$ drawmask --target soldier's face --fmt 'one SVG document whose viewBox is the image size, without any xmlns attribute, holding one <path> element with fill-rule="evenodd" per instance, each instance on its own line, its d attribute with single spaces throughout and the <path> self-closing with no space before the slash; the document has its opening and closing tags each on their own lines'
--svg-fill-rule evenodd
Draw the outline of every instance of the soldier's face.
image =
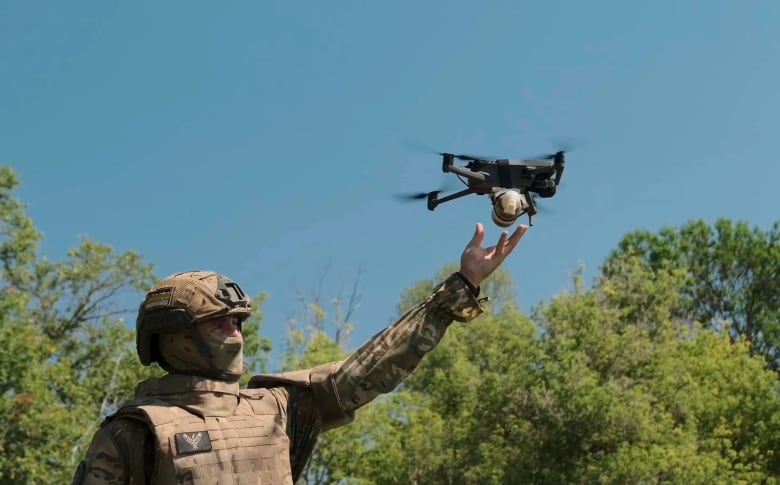
<svg viewBox="0 0 780 485">
<path fill-rule="evenodd" d="M 225 316 L 204 321 L 196 324 L 196 328 L 202 335 L 222 339 L 233 337 L 241 337 L 240 320 L 237 316 Z"/>
</svg>

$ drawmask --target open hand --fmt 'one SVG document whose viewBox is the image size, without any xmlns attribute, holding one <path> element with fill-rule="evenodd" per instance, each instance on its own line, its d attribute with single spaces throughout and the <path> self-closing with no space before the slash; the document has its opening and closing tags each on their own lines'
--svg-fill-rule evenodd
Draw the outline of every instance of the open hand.
<svg viewBox="0 0 780 485">
<path fill-rule="evenodd" d="M 461 256 L 461 264 L 460 271 L 475 287 L 479 287 L 484 279 L 488 277 L 505 259 L 512 252 L 528 229 L 527 225 L 519 225 L 510 237 L 507 231 L 502 232 L 496 245 L 486 248 L 481 247 L 484 237 L 484 228 L 482 223 L 477 223 L 473 237 L 464 250 Z"/>
</svg>

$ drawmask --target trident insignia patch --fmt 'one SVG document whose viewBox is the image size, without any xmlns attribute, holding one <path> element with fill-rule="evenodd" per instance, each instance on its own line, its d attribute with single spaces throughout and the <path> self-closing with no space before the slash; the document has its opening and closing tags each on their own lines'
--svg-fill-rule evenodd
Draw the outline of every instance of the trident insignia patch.
<svg viewBox="0 0 780 485">
<path fill-rule="evenodd" d="M 175 441 L 178 454 L 186 454 L 209 451 L 212 449 L 210 439 L 208 433 L 203 431 L 187 433 L 179 433 L 175 434 Z"/>
</svg>

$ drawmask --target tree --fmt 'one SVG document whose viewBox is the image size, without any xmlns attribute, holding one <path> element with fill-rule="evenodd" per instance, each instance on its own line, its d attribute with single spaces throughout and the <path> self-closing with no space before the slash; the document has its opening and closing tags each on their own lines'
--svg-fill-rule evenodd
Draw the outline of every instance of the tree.
<svg viewBox="0 0 780 485">
<path fill-rule="evenodd" d="M 11 167 L 0 167 L 0 286 L 0 338 L 6 349 L 0 356 L 0 426 L 4 431 L 0 441 L 0 480 L 4 483 L 68 483 L 91 438 L 101 421 L 123 401 L 132 397 L 135 386 L 142 379 L 163 373 L 157 366 L 143 367 L 136 356 L 134 330 L 125 320 L 133 317 L 142 293 L 154 282 L 153 267 L 132 251 L 117 253 L 109 246 L 84 237 L 62 262 L 50 261 L 38 253 L 41 235 L 25 212 L 25 207 L 12 193 L 19 182 Z M 258 310 L 246 326 L 246 356 L 249 369 L 263 368 L 270 343 L 257 335 L 263 314 Z M 254 299 L 256 309 L 263 302 L 264 294 Z"/>
<path fill-rule="evenodd" d="M 268 355 L 271 351 L 272 345 L 269 338 L 260 336 L 260 332 L 264 316 L 261 308 L 268 296 L 266 293 L 261 293 L 251 299 L 252 315 L 242 324 L 242 332 L 244 343 L 244 373 L 239 381 L 241 386 L 244 387 L 253 375 L 267 372 Z"/>
<path fill-rule="evenodd" d="M 416 371 L 396 390 L 357 412 L 355 422 L 344 429 L 352 444 L 339 462 L 344 483 L 400 484 L 437 483 L 499 483 L 506 466 L 511 466 L 513 455 L 507 453 L 507 439 L 514 430 L 502 413 L 503 407 L 517 397 L 518 393 L 502 394 L 501 389 L 511 381 L 518 392 L 527 387 L 525 367 L 539 358 L 532 347 L 534 331 L 530 319 L 519 314 L 511 296 L 513 284 L 507 273 L 500 269 L 482 287 L 483 294 L 491 296 L 491 303 L 486 304 L 487 315 L 467 324 L 453 323 L 438 347 L 424 358 Z M 434 285 L 457 268 L 453 263 L 440 268 L 433 280 L 421 281 L 404 291 L 398 304 L 399 314 L 428 296 Z M 505 347 L 497 346 L 496 341 L 502 341 Z"/>
<path fill-rule="evenodd" d="M 720 332 L 727 324 L 732 340 L 746 339 L 751 345 L 751 352 L 763 356 L 771 367 L 776 369 L 780 364 L 780 292 L 777 287 L 780 282 L 780 220 L 767 231 L 757 227 L 751 228 L 747 223 L 718 219 L 712 227 L 701 221 L 691 221 L 678 228 L 664 227 L 657 233 L 640 230 L 625 235 L 603 265 L 601 273 L 610 278 L 623 268 L 623 263 L 627 258 L 638 257 L 650 272 L 680 270 L 685 276 L 677 287 L 683 297 L 675 311 L 677 317 L 690 322 L 699 322 Z"/>
<path fill-rule="evenodd" d="M 673 318 L 682 296 L 678 291 L 686 275 L 682 272 L 649 272 L 639 258 L 626 259 L 612 278 L 601 278 L 593 291 L 579 290 L 541 306 L 536 317 L 544 331 L 543 385 L 532 413 L 541 417 L 541 455 L 536 458 L 544 470 L 531 483 L 776 483 L 779 463 L 775 454 L 780 436 L 780 402 L 777 397 L 778 385 L 773 373 L 764 368 L 763 358 L 750 356 L 747 342 L 732 343 L 727 335 Z"/>
<path fill-rule="evenodd" d="M 135 359 L 132 331 L 123 324 L 126 310 L 119 305 L 127 292 L 140 291 L 152 282 L 152 268 L 133 252 L 117 254 L 108 246 L 83 238 L 78 246 L 69 251 L 65 262 L 51 262 L 37 253 L 41 236 L 24 212 L 25 206 L 11 194 L 19 182 L 11 167 L 0 167 L 0 225 L 3 239 L 0 245 L 3 290 L 0 294 L 2 340 L 9 350 L 0 359 L 2 425 L 4 432 L 0 445 L 0 479 L 16 483 L 47 483 L 68 481 L 85 443 L 101 418 L 132 392 L 133 385 L 140 376 L 148 374 Z"/>
<path fill-rule="evenodd" d="M 309 296 L 299 293 L 297 300 L 300 305 L 300 311 L 288 320 L 285 351 L 282 357 L 282 372 L 314 367 L 329 362 L 341 361 L 346 355 L 346 347 L 352 329 L 351 316 L 359 304 L 359 277 L 355 280 L 349 293 L 345 295 L 343 291 L 338 291 L 326 304 L 324 295 L 325 275 L 324 273 Z M 338 483 L 345 478 L 348 471 L 348 462 L 354 459 L 355 454 L 361 445 L 359 437 L 361 427 L 357 425 L 344 427 L 325 433 L 318 438 L 318 442 L 299 482 L 315 485 Z M 356 484 L 361 482 L 348 481 L 342 483 Z"/>
<path fill-rule="evenodd" d="M 688 276 L 682 270 L 651 272 L 639 257 L 624 259 L 613 276 L 599 278 L 592 289 L 586 290 L 580 273 L 575 275 L 572 289 L 538 305 L 531 318 L 520 314 L 511 302 L 467 324 L 455 324 L 402 387 L 370 407 L 374 413 L 348 448 L 362 458 L 339 462 L 344 483 L 400 484 L 717 483 L 779 483 L 780 407 L 778 382 L 759 357 L 751 355 L 747 341 L 732 342 L 728 335 L 684 321 L 675 316 L 685 297 L 678 290 Z M 413 289 L 427 288 L 433 282 L 419 282 Z"/>
<path fill-rule="evenodd" d="M 654 234 L 644 231 L 628 234 L 608 257 L 591 289 L 585 289 L 581 273 L 574 275 L 573 288 L 539 304 L 530 316 L 520 313 L 514 300 L 511 277 L 501 269 L 483 285 L 486 314 L 468 324 L 453 323 L 442 341 L 399 388 L 358 411 L 354 424 L 323 434 L 302 480 L 308 483 L 370 484 L 735 483 L 780 484 L 780 382 L 765 363 L 778 361 L 778 280 L 780 223 L 767 232 L 720 219 L 713 229 L 700 221 Z M 155 279 L 150 265 L 134 252 L 116 253 L 111 247 L 85 238 L 60 262 L 49 261 L 37 252 L 42 237 L 12 192 L 19 182 L 10 168 L 0 166 L 0 338 L 7 350 L 0 354 L 0 480 L 4 483 L 67 483 L 90 437 L 104 416 L 132 394 L 136 382 L 161 370 L 141 367 L 135 354 L 133 332 L 124 319 L 135 311 L 123 302 L 136 301 Z M 344 359 L 357 300 L 357 283 L 347 299 L 338 297 L 325 304 L 320 292 L 302 301 L 304 311 L 290 323 L 283 371 Z M 265 371 L 270 341 L 258 337 L 265 294 L 253 298 L 254 316 L 245 323 L 246 361 L 250 373 Z M 447 264 L 432 280 L 418 282 L 400 295 L 400 312 L 428 296 L 437 282 L 457 268 Z"/>
</svg>

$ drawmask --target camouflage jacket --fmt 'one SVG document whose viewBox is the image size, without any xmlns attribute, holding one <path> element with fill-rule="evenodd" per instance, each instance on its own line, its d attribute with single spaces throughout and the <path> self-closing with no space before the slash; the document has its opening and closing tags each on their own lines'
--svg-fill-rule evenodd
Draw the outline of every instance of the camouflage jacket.
<svg viewBox="0 0 780 485">
<path fill-rule="evenodd" d="M 305 370 L 279 374 L 257 375 L 250 380 L 249 388 L 266 388 L 276 401 L 279 414 L 276 419 L 286 431 L 289 441 L 289 464 L 291 469 L 286 472 L 297 481 L 310 457 L 318 435 L 322 432 L 351 422 L 355 411 L 381 394 L 392 390 L 415 369 L 423 357 L 439 343 L 447 328 L 454 321 L 467 322 L 484 312 L 474 293 L 456 272 L 437 286 L 427 299 L 407 311 L 395 322 L 377 334 L 344 360 Z M 155 451 L 158 447 L 146 424 L 138 420 L 109 417 L 94 436 L 84 461 L 78 467 L 73 483 L 95 485 L 151 483 Z M 162 378 L 178 383 L 188 382 L 197 384 L 188 392 L 168 400 L 161 390 L 171 391 L 171 384 L 162 385 L 159 380 L 151 380 L 141 384 L 137 390 L 137 398 L 144 399 L 151 397 L 170 401 L 196 415 L 228 415 L 239 397 L 238 389 L 220 388 L 220 384 L 182 376 L 169 375 Z M 212 396 L 220 396 L 215 405 L 210 405 Z M 195 397 L 182 400 L 182 395 Z"/>
</svg>

